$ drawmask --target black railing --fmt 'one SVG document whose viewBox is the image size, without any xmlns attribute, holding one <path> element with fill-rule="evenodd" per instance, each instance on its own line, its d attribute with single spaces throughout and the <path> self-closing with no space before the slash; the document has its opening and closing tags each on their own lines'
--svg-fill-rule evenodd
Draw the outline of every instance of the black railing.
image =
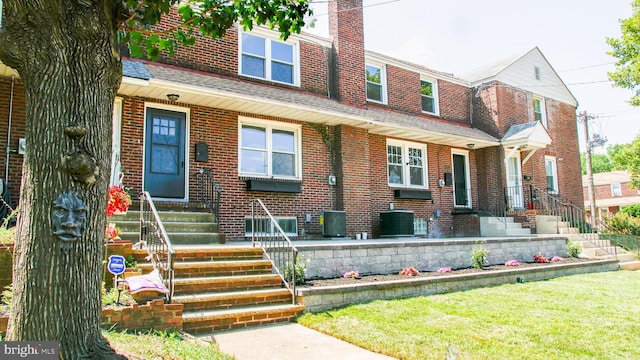
<svg viewBox="0 0 640 360">
<path fill-rule="evenodd" d="M 537 188 L 533 188 L 533 196 L 536 200 L 537 208 L 547 215 L 551 215 L 556 217 L 556 232 L 559 233 L 561 228 L 573 228 L 578 233 L 580 237 L 605 253 L 617 257 L 616 247 L 607 239 L 601 236 L 602 232 L 603 226 L 598 218 L 590 219 L 587 215 L 586 211 L 573 204 L 560 194 L 551 193 L 546 190 L 542 190 Z M 589 222 L 593 220 L 593 225 Z"/>
<path fill-rule="evenodd" d="M 298 251 L 272 215 L 260 199 L 254 199 L 251 203 L 252 218 L 251 219 L 251 240 L 254 247 L 258 245 L 262 248 L 265 255 L 271 262 L 276 273 L 279 274 L 285 285 L 290 291 L 292 295 L 292 301 L 295 305 L 295 292 L 296 280 L 301 281 L 297 277 L 304 274 L 296 274 L 298 267 L 297 261 Z"/>
<path fill-rule="evenodd" d="M 218 223 L 219 223 L 219 214 L 220 206 L 221 192 L 215 181 L 211 172 L 209 168 L 201 168 L 197 176 L 198 176 L 200 202 L 206 204 Z"/>
<path fill-rule="evenodd" d="M 619 246 L 624 249 L 628 251 L 634 255 L 636 259 L 640 259 L 640 236 L 627 234 L 615 233 L 606 233 L 601 234 L 602 238 L 610 241 L 612 246 Z"/>
<path fill-rule="evenodd" d="M 140 242 L 145 245 L 148 252 L 148 257 L 156 270 L 158 270 L 164 284 L 170 292 L 166 295 L 168 304 L 172 299 L 174 291 L 174 270 L 175 252 L 154 204 L 149 193 L 145 191 L 140 196 Z"/>
</svg>

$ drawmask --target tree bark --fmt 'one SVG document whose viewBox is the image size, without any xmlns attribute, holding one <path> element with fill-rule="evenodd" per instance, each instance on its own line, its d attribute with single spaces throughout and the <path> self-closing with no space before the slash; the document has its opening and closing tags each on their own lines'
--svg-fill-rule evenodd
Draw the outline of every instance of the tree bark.
<svg viewBox="0 0 640 360">
<path fill-rule="evenodd" d="M 4 24 L 0 32 L 0 60 L 16 69 L 24 83 L 26 102 L 26 135 L 27 149 L 24 160 L 13 271 L 14 300 L 11 312 L 7 341 L 58 341 L 64 359 L 95 358 L 123 358 L 114 353 L 100 333 L 102 267 L 106 201 L 110 164 L 112 107 L 123 74 L 117 47 L 115 13 L 116 1 L 80 0 L 4 0 Z M 74 190 L 87 207 L 86 226 L 82 235 L 68 250 L 62 250 L 60 239 L 53 235 L 52 214 L 54 201 L 62 194 Z"/>
</svg>

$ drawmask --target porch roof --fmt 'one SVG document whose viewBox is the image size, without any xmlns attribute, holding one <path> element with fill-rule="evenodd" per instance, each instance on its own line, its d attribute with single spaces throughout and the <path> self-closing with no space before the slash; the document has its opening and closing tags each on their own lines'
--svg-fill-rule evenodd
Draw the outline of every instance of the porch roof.
<svg viewBox="0 0 640 360">
<path fill-rule="evenodd" d="M 537 149 L 544 148 L 551 144 L 551 138 L 546 130 L 539 120 L 522 124 L 512 125 L 504 136 L 501 141 L 502 145 L 506 147 L 519 147 L 523 149 Z"/>
<path fill-rule="evenodd" d="M 500 141 L 492 136 L 477 129 L 440 120 L 408 115 L 378 108 L 361 109 L 342 104 L 334 99 L 297 90 L 249 82 L 191 70 L 153 63 L 123 60 L 125 73 L 119 91 L 120 95 L 138 96 L 166 100 L 169 93 L 180 94 L 180 103 L 185 103 L 249 113 L 294 119 L 307 122 L 331 125 L 347 125 L 368 130 L 370 133 L 416 141 L 428 142 L 466 148 L 468 144 L 474 144 L 475 149 L 500 145 Z M 148 78 L 141 77 L 141 64 L 149 74 Z M 126 69 L 135 69 L 130 72 Z"/>
</svg>

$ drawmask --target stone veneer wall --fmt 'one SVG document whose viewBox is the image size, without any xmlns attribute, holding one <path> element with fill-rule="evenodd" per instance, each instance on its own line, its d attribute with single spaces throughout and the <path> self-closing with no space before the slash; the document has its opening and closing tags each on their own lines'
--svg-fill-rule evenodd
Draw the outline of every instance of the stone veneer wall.
<svg viewBox="0 0 640 360">
<path fill-rule="evenodd" d="M 307 278 L 329 278 L 340 277 L 345 272 L 355 270 L 363 274 L 389 274 L 396 273 L 406 267 L 414 267 L 421 271 L 435 271 L 441 267 L 447 266 L 456 269 L 469 267 L 472 251 L 478 238 L 452 240 L 442 239 L 434 239 L 408 240 L 396 239 L 389 241 L 376 241 L 357 243 L 342 243 L 318 245 L 296 245 L 300 254 L 309 261 L 307 267 Z M 547 257 L 560 256 L 567 256 L 566 237 L 550 236 L 542 237 L 501 238 L 497 239 L 491 238 L 481 239 L 488 252 L 488 265 L 502 264 L 514 258 L 521 262 L 532 262 L 534 255 L 541 254 Z"/>
</svg>

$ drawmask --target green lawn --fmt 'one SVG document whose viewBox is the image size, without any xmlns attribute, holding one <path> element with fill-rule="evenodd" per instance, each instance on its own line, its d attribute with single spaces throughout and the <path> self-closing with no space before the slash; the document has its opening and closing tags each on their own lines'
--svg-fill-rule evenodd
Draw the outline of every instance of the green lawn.
<svg viewBox="0 0 640 360">
<path fill-rule="evenodd" d="M 298 319 L 299 323 L 371 350 L 401 359 L 444 359 L 450 345 L 459 352 L 459 359 L 640 359 L 640 272 L 617 271 L 611 272 L 571 276 L 545 281 L 506 285 L 447 294 L 390 301 L 378 301 L 315 314 L 306 314 Z"/>
<path fill-rule="evenodd" d="M 220 352 L 217 344 L 210 344 L 206 345 L 182 339 L 181 335 L 176 331 L 154 331 L 146 333 L 135 334 L 131 334 L 124 332 L 104 331 L 103 334 L 117 352 L 126 356 L 132 360 L 142 359 L 146 360 L 157 359 L 203 360 L 233 360 L 235 357 Z"/>
</svg>

